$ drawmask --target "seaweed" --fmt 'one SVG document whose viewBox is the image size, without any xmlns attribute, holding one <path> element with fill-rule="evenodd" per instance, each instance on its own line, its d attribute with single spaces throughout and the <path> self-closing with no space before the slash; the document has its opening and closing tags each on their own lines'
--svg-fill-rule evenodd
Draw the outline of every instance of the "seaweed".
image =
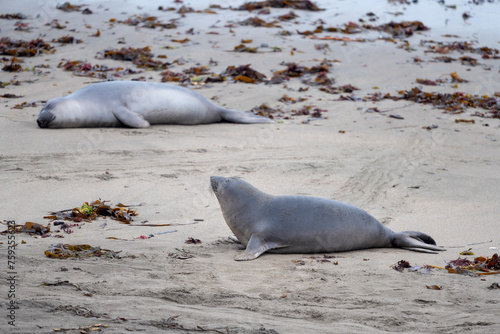
<svg viewBox="0 0 500 334">
<path fill-rule="evenodd" d="M 50 227 L 48 226 L 43 226 L 43 225 L 31 222 L 27 222 L 23 225 L 15 225 L 14 228 L 15 233 L 23 233 L 34 234 L 42 236 L 45 235 L 50 232 Z M 0 233 L 0 234 L 5 235 L 9 233 L 9 230 L 5 230 Z"/>
<path fill-rule="evenodd" d="M 240 44 L 235 47 L 233 51 L 238 52 L 244 52 L 253 53 L 257 53 L 258 49 L 258 47 L 249 47 L 243 44 Z"/>
<path fill-rule="evenodd" d="M 172 64 L 170 63 L 152 59 L 153 55 L 150 48 L 147 46 L 143 48 L 130 48 L 132 47 L 110 50 L 105 50 L 102 54 L 102 58 L 108 58 L 116 60 L 131 61 L 135 65 L 140 68 L 144 68 L 156 70 L 165 70 Z"/>
<path fill-rule="evenodd" d="M 314 2 L 307 0 L 268 0 L 266 1 L 254 1 L 245 3 L 238 8 L 238 10 L 245 10 L 252 11 L 258 9 L 262 9 L 266 7 L 279 8 L 290 8 L 300 10 L 316 11 L 320 11 L 325 10 L 318 7 Z"/>
<path fill-rule="evenodd" d="M 257 17 L 252 17 L 254 18 L 249 18 L 243 21 L 237 22 L 241 25 L 246 26 L 250 25 L 256 27 L 264 27 L 268 28 L 275 27 L 281 28 L 281 26 L 277 24 L 277 21 L 267 22 Z"/>
<path fill-rule="evenodd" d="M 198 239 L 192 238 L 194 237 L 190 237 L 184 242 L 187 244 L 201 244 L 202 242 Z"/>
<path fill-rule="evenodd" d="M 248 65 L 232 66 L 228 66 L 222 75 L 232 77 L 234 81 L 238 81 L 246 83 L 259 83 L 267 80 L 267 77 L 263 74 L 251 68 L 249 63 Z"/>
<path fill-rule="evenodd" d="M 164 23 L 155 16 L 134 16 L 122 21 L 116 21 L 121 24 L 125 24 L 133 26 L 137 26 L 142 23 L 144 24 L 141 27 L 154 29 L 158 27 L 166 29 L 173 29 L 177 28 L 174 18 L 168 23 Z M 117 19 L 111 19 L 110 22 L 115 22 Z"/>
<path fill-rule="evenodd" d="M 63 220 L 77 222 L 83 222 L 81 221 L 90 222 L 99 217 L 109 217 L 122 223 L 129 224 L 133 219 L 132 217 L 137 215 L 136 210 L 130 209 L 128 205 L 119 204 L 115 207 L 112 207 L 106 203 L 109 201 L 101 201 L 100 199 L 89 203 L 85 202 L 82 206 L 59 211 L 51 212 L 49 216 L 45 216 L 44 219 L 59 220 Z"/>
<path fill-rule="evenodd" d="M 187 7 L 183 5 L 182 7 L 177 10 L 177 13 L 182 14 L 180 15 L 185 16 L 186 13 L 201 13 L 212 14 L 216 14 L 216 12 L 210 9 L 200 10 L 195 10 L 191 7 Z"/>
<path fill-rule="evenodd" d="M 282 70 L 273 72 L 273 78 L 275 82 L 277 78 L 281 78 L 283 80 L 287 80 L 294 77 L 301 77 L 307 74 L 317 74 L 318 76 L 315 80 L 315 82 L 305 82 L 311 84 L 331 84 L 333 83 L 332 79 L 327 78 L 326 75 L 330 70 L 329 60 L 323 59 L 319 65 L 311 67 L 311 68 L 300 65 L 296 63 L 288 63 L 282 62 L 280 65 L 288 67 L 284 70 Z"/>
<path fill-rule="evenodd" d="M 142 73 L 142 71 L 135 71 L 131 69 L 127 68 L 126 69 L 119 67 L 115 68 L 104 65 L 93 65 L 89 62 L 79 61 L 71 61 L 69 60 L 65 62 L 60 62 L 57 67 L 62 68 L 66 71 L 72 71 L 75 76 L 88 77 L 103 79 L 109 79 L 110 77 L 114 77 L 118 78 L 126 76 L 135 74 Z"/>
<path fill-rule="evenodd" d="M 365 29 L 370 30 L 382 31 L 387 33 L 391 35 L 395 38 L 403 38 L 412 36 L 416 31 L 426 31 L 430 29 L 421 22 L 419 21 L 403 21 L 399 22 L 391 22 L 384 24 L 376 26 L 370 25 L 365 25 L 361 26 Z"/>
<path fill-rule="evenodd" d="M 60 29 L 64 29 L 67 27 L 65 26 L 60 24 L 58 20 L 56 19 L 52 20 L 52 21 L 45 24 L 46 26 L 50 26 L 51 28 Z"/>
<path fill-rule="evenodd" d="M 422 79 L 417 78 L 415 82 L 425 85 L 435 86 L 439 84 L 440 83 L 466 83 L 469 81 L 458 76 L 457 72 L 452 72 L 449 79 L 444 79 L 440 78 L 436 80 Z"/>
<path fill-rule="evenodd" d="M 38 102 L 42 103 L 46 103 L 46 101 L 42 101 L 26 102 L 26 101 L 19 104 L 14 105 L 12 108 L 13 109 L 23 109 L 28 107 L 32 107 L 35 108 L 39 106 L 37 103 Z"/>
<path fill-rule="evenodd" d="M 250 112 L 251 112 L 257 115 L 270 118 L 270 119 L 274 119 L 275 118 L 275 114 L 283 114 L 283 111 L 280 109 L 276 109 L 269 106 L 269 104 L 265 103 L 251 109 Z"/>
<path fill-rule="evenodd" d="M 449 273 L 468 274 L 472 273 L 476 275 L 483 275 L 500 274 L 500 265 L 499 258 L 497 252 L 491 257 L 485 257 L 483 256 L 477 257 L 472 261 L 465 258 L 459 258 L 455 260 L 445 261 L 447 264 L 444 268 L 436 267 L 436 268 L 448 270 Z"/>
<path fill-rule="evenodd" d="M 14 30 L 16 31 L 31 32 L 32 28 L 29 23 L 21 21 L 19 21 L 14 24 L 15 28 Z"/>
<path fill-rule="evenodd" d="M 300 16 L 294 13 L 296 12 L 291 11 L 288 13 L 277 17 L 281 21 L 287 21 L 292 20 Z"/>
<path fill-rule="evenodd" d="M 117 254 L 121 251 L 116 252 L 111 250 L 105 249 L 101 249 L 98 245 L 97 247 L 93 247 L 87 244 L 74 245 L 66 244 L 58 243 L 60 244 L 52 244 L 49 249 L 44 252 L 46 257 L 58 259 L 79 258 L 79 259 L 93 257 L 106 257 L 116 259 L 121 259 Z"/>
<path fill-rule="evenodd" d="M 335 79 L 331 78 L 326 75 L 327 71 L 322 71 L 317 74 L 317 76 L 312 81 L 310 77 L 309 77 L 302 80 L 302 83 L 309 85 L 315 86 L 318 85 L 326 85 L 330 86 L 335 83 Z"/>
<path fill-rule="evenodd" d="M 46 53 L 52 53 L 56 50 L 52 47 L 42 39 L 34 39 L 30 41 L 16 40 L 18 41 L 12 40 L 8 37 L 2 37 L 0 40 L 0 55 L 4 55 L 22 57 L 31 57 L 36 56 L 43 52 Z"/>
<path fill-rule="evenodd" d="M 416 81 L 417 83 L 425 85 L 436 86 L 439 84 L 435 81 L 427 79 L 423 79 L 417 78 Z"/>
<path fill-rule="evenodd" d="M 282 102 L 286 104 L 294 104 L 298 102 L 302 102 L 307 100 L 308 99 L 302 98 L 295 99 L 291 97 L 290 97 L 286 94 L 284 94 L 278 101 Z"/>
<path fill-rule="evenodd" d="M 332 33 L 353 34 L 361 33 L 364 30 L 373 30 L 386 33 L 392 36 L 392 38 L 404 38 L 412 36 L 417 31 L 425 31 L 430 29 L 419 21 L 403 21 L 401 22 L 390 22 L 385 24 L 379 25 L 363 24 L 363 25 L 353 22 L 344 23 L 343 26 L 335 27 L 330 26 L 325 28 L 324 25 L 318 25 L 314 31 L 296 32 L 302 35 L 306 35 L 312 38 L 312 35 L 319 33 L 328 32 Z M 365 39 L 355 39 L 332 37 L 314 37 L 318 39 L 333 40 L 356 41 L 360 42 L 368 41 Z M 394 42 L 396 40 L 390 40 Z"/>
<path fill-rule="evenodd" d="M 21 13 L 14 13 L 10 14 L 0 14 L 0 19 L 6 19 L 10 20 L 15 19 L 22 20 L 27 18 L 27 16 Z"/>
<path fill-rule="evenodd" d="M 8 94 L 4 94 L 0 95 L 0 97 L 5 98 L 21 98 L 25 96 L 23 95 L 18 95 L 7 93 Z"/>
<path fill-rule="evenodd" d="M 318 88 L 322 91 L 331 94 L 347 93 L 351 93 L 355 90 L 359 90 L 359 88 L 350 84 L 345 84 L 347 85 L 339 86 L 335 86 L 337 87 L 331 86 L 324 87 Z"/>
<path fill-rule="evenodd" d="M 69 35 L 66 35 L 52 40 L 52 42 L 55 42 L 65 44 L 79 44 L 83 43 L 83 41 L 74 37 Z"/>
<path fill-rule="evenodd" d="M 57 5 L 56 8 L 65 12 L 80 11 L 81 7 L 85 6 L 83 5 L 73 5 L 68 2 L 66 2 L 61 5 Z"/>
<path fill-rule="evenodd" d="M 18 64 L 23 62 L 22 60 L 16 57 L 12 57 L 11 60 L 5 57 L 1 60 L 9 62 L 10 60 L 10 64 L 7 64 L 3 66 L 2 70 L 8 72 L 19 72 L 23 70 L 22 66 Z"/>
<path fill-rule="evenodd" d="M 448 113 L 462 113 L 468 108 L 480 108 L 488 110 L 487 114 L 476 113 L 474 116 L 489 118 L 500 118 L 500 115 L 496 98 L 485 95 L 480 96 L 476 95 L 467 94 L 463 92 L 445 93 L 436 93 L 426 92 L 417 87 L 407 90 L 399 91 L 399 96 L 393 96 L 388 93 L 386 94 L 376 93 L 369 95 L 366 99 L 361 99 L 353 96 L 351 97 L 345 97 L 341 96 L 341 100 L 357 101 L 361 100 L 378 101 L 385 99 L 390 99 L 395 101 L 404 100 L 412 101 L 416 103 L 430 104 L 437 108 L 442 109 Z"/>
<path fill-rule="evenodd" d="M 487 47 L 474 47 L 474 42 L 461 41 L 457 41 L 448 43 L 444 42 L 439 42 L 432 40 L 423 40 L 420 42 L 421 46 L 427 46 L 427 50 L 424 50 L 425 53 L 430 53 L 447 54 L 453 52 L 458 52 L 462 53 L 467 52 L 479 54 L 481 55 L 483 59 L 499 59 L 500 50 Z"/>
<path fill-rule="evenodd" d="M 307 105 L 298 110 L 292 110 L 292 116 L 301 116 L 305 115 L 306 116 L 310 116 L 314 118 L 322 118 L 322 112 L 326 112 L 329 110 L 321 109 L 311 105 Z"/>
</svg>

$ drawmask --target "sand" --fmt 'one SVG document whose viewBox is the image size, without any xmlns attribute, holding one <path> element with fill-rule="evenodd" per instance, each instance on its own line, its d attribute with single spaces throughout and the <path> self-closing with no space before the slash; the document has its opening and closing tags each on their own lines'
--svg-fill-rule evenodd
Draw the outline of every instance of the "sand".
<svg viewBox="0 0 500 334">
<path fill-rule="evenodd" d="M 166 224 L 197 224 L 157 227 L 132 226 L 101 218 L 74 228 L 74 233 L 53 232 L 46 238 L 17 233 L 14 266 L 8 269 L 8 236 L 0 235 L 2 333 L 89 332 L 92 328 L 107 333 L 143 332 L 292 333 L 369 333 L 374 332 L 461 333 L 500 332 L 500 290 L 487 288 L 500 280 L 498 275 L 475 277 L 434 269 L 429 273 L 393 270 L 392 266 L 404 259 L 414 265 L 445 266 L 445 260 L 455 260 L 470 247 L 476 256 L 492 256 L 500 246 L 499 208 L 500 119 L 473 117 L 473 113 L 486 110 L 470 108 L 458 115 L 411 101 L 338 101 L 340 94 L 328 94 L 295 78 L 277 85 L 226 82 L 188 86 L 221 105 L 246 111 L 265 102 L 289 115 L 307 104 L 324 110 L 320 119 L 307 116 L 278 117 L 275 124 L 245 125 L 224 123 L 198 126 L 159 125 L 144 129 L 112 128 L 47 130 L 37 128 L 36 119 L 44 101 L 76 90 L 100 79 L 81 77 L 57 67 L 60 62 L 76 60 L 140 70 L 130 62 L 95 58 L 104 49 L 149 46 L 157 61 L 182 60 L 168 68 L 175 72 L 206 64 L 214 73 L 221 73 L 229 66 L 248 65 L 270 78 L 273 71 L 286 69 L 280 62 L 292 62 L 311 67 L 326 59 L 335 60 L 328 76 L 335 79 L 335 86 L 351 84 L 361 89 L 353 93 L 360 98 L 375 92 L 394 94 L 418 86 L 429 92 L 461 92 L 491 96 L 500 90 L 498 59 L 483 59 L 477 54 L 450 52 L 448 57 L 474 56 L 481 64 L 475 67 L 431 61 L 436 54 L 427 53 L 419 41 L 475 41 L 475 46 L 499 47 L 492 23 L 499 3 L 476 5 L 457 0 L 455 9 L 434 2 L 403 5 L 362 1 L 344 3 L 316 2 L 327 11 L 315 12 L 294 10 L 299 17 L 276 28 L 259 28 L 237 24 L 258 13 L 225 9 L 243 1 L 213 1 L 223 7 L 213 14 L 158 11 L 158 6 L 181 8 L 181 3 L 154 1 L 139 6 L 132 1 L 73 2 L 91 8 L 93 15 L 56 10 L 56 2 L 35 3 L 23 0 L 2 4 L 1 14 L 23 12 L 31 31 L 14 31 L 16 20 L 0 20 L 1 36 L 24 40 L 41 37 L 58 50 L 23 59 L 24 72 L 0 72 L 1 82 L 20 81 L 20 85 L 8 85 L 0 92 L 25 96 L 17 99 L 1 98 L 0 116 L 1 220 L 49 224 L 43 217 L 51 211 L 69 209 L 100 198 L 111 203 L 141 204 L 133 223 Z M 209 176 L 240 176 L 263 191 L 278 195 L 311 195 L 343 201 L 365 209 L 395 231 L 418 230 L 429 234 L 448 251 L 437 254 L 423 254 L 400 249 L 374 249 L 331 254 L 336 257 L 322 263 L 323 254 L 265 254 L 254 261 L 238 262 L 232 260 L 242 246 L 227 239 L 231 233 L 210 190 Z M 431 29 L 394 42 L 376 39 L 387 34 L 371 31 L 353 35 L 324 32 L 316 35 L 369 39 L 364 43 L 308 39 L 295 31 L 315 30 L 321 18 L 326 26 L 337 26 L 363 18 L 371 11 L 379 17 L 373 24 L 419 19 Z M 59 243 L 86 244 L 120 252 L 121 259 L 97 258 L 59 260 L 43 255 L 51 244 Z M 147 13 L 164 22 L 177 18 L 177 29 L 141 28 L 113 22 Z M 470 82 L 427 87 L 415 83 L 416 78 L 430 79 L 447 78 L 453 71 Z M 160 82 L 162 71 L 147 70 L 115 80 L 141 79 Z M 244 39 L 252 39 L 260 54 L 230 52 Z M 50 41 L 67 34 L 82 39 L 82 44 L 62 45 Z M 271 14 L 257 16 L 269 22 L 291 10 L 271 8 Z M 291 105 L 277 101 L 284 95 L 308 100 Z M 208 2 L 184 2 L 199 11 L 208 8 Z M 67 28 L 59 29 L 44 25 L 56 19 Z M 15 272 L 14 296 L 9 296 L 11 272 Z M 14 109 L 15 104 L 36 102 L 36 107 Z M 185 244 L 189 236 L 201 240 L 202 244 Z M 411 52 L 399 47 L 405 39 L 411 44 Z M 475 123 L 456 123 L 455 119 L 473 119 Z M 290 37 L 277 34 L 283 29 L 293 33 Z M 8 315 L 15 314 L 15 326 L 10 325 Z M 171 40 L 189 38 L 183 45 Z M 326 44 L 327 48 L 316 50 L 315 44 Z M 12 314 L 8 307 L 10 302 L 17 306 Z M 467 21 L 462 18 L 464 11 L 472 15 Z M 138 237 L 156 234 L 147 240 Z M 99 29 L 100 37 L 90 37 Z M 49 67 L 32 69 L 43 63 Z M 441 290 L 426 288 L 436 284 Z M 382 112 L 368 112 L 375 107 Z"/>
</svg>

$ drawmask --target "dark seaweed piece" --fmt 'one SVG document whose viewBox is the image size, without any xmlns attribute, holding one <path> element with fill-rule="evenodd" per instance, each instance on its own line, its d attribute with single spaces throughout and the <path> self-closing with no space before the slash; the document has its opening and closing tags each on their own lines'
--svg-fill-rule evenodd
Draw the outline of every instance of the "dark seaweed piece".
<svg viewBox="0 0 500 334">
<path fill-rule="evenodd" d="M 0 97 L 5 98 L 20 98 L 24 97 L 24 96 L 12 94 L 7 93 L 7 94 L 0 95 Z"/>
<path fill-rule="evenodd" d="M 391 35 L 395 38 L 403 38 L 412 36 L 415 31 L 426 31 L 430 29 L 419 21 L 403 21 L 401 22 L 391 22 L 377 26 L 369 25 L 363 25 L 362 27 L 365 29 L 372 30 L 383 31 Z"/>
<path fill-rule="evenodd" d="M 286 94 L 284 94 L 278 101 L 282 102 L 286 104 L 294 104 L 298 102 L 302 102 L 307 100 L 308 99 L 302 98 L 295 99 L 291 97 L 290 97 Z"/>
<path fill-rule="evenodd" d="M 348 93 L 352 93 L 355 90 L 359 90 L 359 88 L 350 84 L 345 84 L 347 85 L 339 86 L 328 86 L 319 88 L 320 90 L 330 94 Z"/>
<path fill-rule="evenodd" d="M 451 79 L 440 79 L 436 80 L 436 82 L 441 83 L 466 83 L 469 81 L 458 76 L 459 75 L 455 72 L 454 72 L 450 74 Z"/>
<path fill-rule="evenodd" d="M 249 111 L 257 115 L 270 118 L 270 119 L 274 119 L 275 118 L 275 114 L 283 114 L 283 111 L 280 109 L 276 109 L 271 107 L 266 103 L 265 103 L 253 108 Z"/>
<path fill-rule="evenodd" d="M 147 68 L 155 70 L 164 70 L 168 68 L 171 64 L 167 62 L 162 62 L 158 60 L 153 60 L 152 57 L 154 56 L 151 52 L 150 48 L 146 46 L 147 47 L 141 48 L 130 48 L 132 47 L 110 50 L 105 50 L 102 56 L 104 58 L 108 58 L 125 61 L 130 61 L 138 67 L 141 68 Z"/>
<path fill-rule="evenodd" d="M 198 239 L 192 238 L 194 237 L 190 237 L 184 242 L 187 244 L 201 244 L 202 242 Z"/>
<path fill-rule="evenodd" d="M 239 44 L 241 45 L 237 45 L 234 49 L 235 52 L 244 52 L 253 53 L 257 53 L 258 49 L 258 47 L 249 47 L 243 44 Z"/>
<path fill-rule="evenodd" d="M 320 8 L 315 4 L 311 1 L 307 0 L 268 0 L 266 1 L 254 1 L 245 3 L 238 8 L 238 10 L 246 10 L 250 11 L 258 9 L 262 9 L 266 7 L 279 8 L 290 8 L 300 10 L 316 11 L 320 11 L 325 10 Z"/>
<path fill-rule="evenodd" d="M 24 233 L 41 235 L 42 236 L 50 232 L 50 227 L 48 226 L 43 226 L 43 225 L 31 222 L 27 222 L 23 225 L 15 225 L 14 228 L 15 233 Z M 8 230 L 2 231 L 1 234 L 5 235 L 9 233 L 9 228 Z"/>
<path fill-rule="evenodd" d="M 273 27 L 277 27 L 281 28 L 281 26 L 276 24 L 277 22 L 278 21 L 269 22 L 265 22 L 267 21 L 261 19 L 257 17 L 252 17 L 254 18 L 249 18 L 243 21 L 237 22 L 241 25 L 245 25 L 244 26 L 250 25 L 256 27 L 265 27 L 269 28 Z"/>
<path fill-rule="evenodd" d="M 342 28 L 332 27 L 323 28 L 323 26 L 318 26 L 315 31 L 316 32 L 323 32 L 323 30 L 329 32 L 341 33 L 348 34 L 353 34 L 360 33 L 362 30 L 360 25 L 354 22 L 347 22 L 349 23 L 344 23 Z"/>
<path fill-rule="evenodd" d="M 462 65 L 475 66 L 478 64 L 477 59 L 467 56 L 463 56 L 465 57 L 460 57 L 459 60 L 460 60 Z"/>
<path fill-rule="evenodd" d="M 489 114 L 475 115 L 477 116 L 491 118 L 500 118 L 499 110 L 497 101 L 495 97 L 490 97 L 485 95 L 481 96 L 468 94 L 462 92 L 446 93 L 431 93 L 422 91 L 419 87 L 415 87 L 406 91 L 400 91 L 398 96 L 393 96 L 388 93 L 384 95 L 377 93 L 372 94 L 365 99 L 372 101 L 379 101 L 385 99 L 390 99 L 395 101 L 402 100 L 407 100 L 424 104 L 431 104 L 436 107 L 442 109 L 446 112 L 451 113 L 461 113 L 467 108 L 481 108 L 489 110 Z"/>
<path fill-rule="evenodd" d="M 118 21 L 118 23 L 125 24 L 133 26 L 137 26 L 141 23 L 143 23 L 142 27 L 154 29 L 158 27 L 168 29 L 173 29 L 177 28 L 177 25 L 173 22 L 177 21 L 175 19 L 171 19 L 169 23 L 164 23 L 158 20 L 158 18 L 154 16 L 133 16 L 124 21 Z"/>
<path fill-rule="evenodd" d="M 417 78 L 416 81 L 417 83 L 425 85 L 436 86 L 439 84 L 435 81 L 427 79 L 423 79 Z"/>
<path fill-rule="evenodd" d="M 447 54 L 456 51 L 461 53 L 468 52 L 480 54 L 484 58 L 488 59 L 490 58 L 497 59 L 500 52 L 498 49 L 494 49 L 487 47 L 480 47 L 478 48 L 474 47 L 474 42 L 466 42 L 457 41 L 448 43 L 442 42 L 438 42 L 431 40 L 424 40 L 419 43 L 423 46 L 427 44 L 427 50 L 423 51 L 427 53 L 432 53 Z"/>
<path fill-rule="evenodd" d="M 401 260 L 392 268 L 398 271 L 402 272 L 404 269 L 411 268 L 411 266 L 409 262 L 405 260 Z"/>
<path fill-rule="evenodd" d="M 20 62 L 23 62 L 18 59 L 19 58 L 13 57 L 12 57 L 10 61 L 10 64 L 6 64 L 2 69 L 3 71 L 10 72 L 19 72 L 23 70 L 21 65 L 17 64 Z M 3 58 L 6 59 L 8 58 Z"/>
<path fill-rule="evenodd" d="M 233 77 L 235 81 L 239 81 L 247 83 L 259 83 L 264 81 L 268 78 L 263 74 L 258 72 L 250 67 L 250 64 L 246 65 L 241 65 L 237 67 L 233 66 L 228 66 L 222 75 L 225 76 Z"/>
<path fill-rule="evenodd" d="M 48 216 L 43 217 L 46 219 L 57 220 L 64 220 L 76 222 L 86 221 L 89 222 L 96 219 L 97 217 L 102 216 L 108 217 L 129 225 L 132 220 L 132 216 L 137 216 L 136 210 L 131 209 L 124 205 L 119 204 L 117 207 L 112 207 L 106 203 L 107 201 L 96 200 L 90 203 L 86 202 L 80 207 L 53 212 Z"/>
<path fill-rule="evenodd" d="M 63 259 L 71 258 L 73 257 L 77 258 L 100 257 L 106 257 L 116 259 L 121 259 L 117 254 L 121 251 L 116 252 L 111 250 L 101 249 L 98 245 L 97 247 L 93 247 L 87 244 L 76 245 L 64 244 L 60 243 L 51 245 L 48 250 L 45 251 L 45 255 L 50 258 Z"/>
<path fill-rule="evenodd" d="M 29 41 L 18 40 L 16 41 L 12 40 L 8 37 L 2 37 L 0 40 L 0 55 L 5 55 L 21 57 L 32 57 L 37 55 L 43 52 L 55 52 L 55 49 L 43 40 L 39 38 Z"/>
<path fill-rule="evenodd" d="M 80 11 L 81 7 L 85 6 L 83 5 L 73 5 L 68 2 L 65 2 L 65 3 L 61 5 L 57 5 L 56 8 L 65 12 Z"/>
<path fill-rule="evenodd" d="M 314 118 L 322 118 L 322 112 L 327 112 L 327 110 L 318 108 L 311 105 L 307 105 L 298 110 L 293 110 L 292 112 L 292 116 L 300 116 L 305 115 L 305 116 L 309 115 Z"/>
<path fill-rule="evenodd" d="M 62 68 L 66 71 L 72 71 L 75 76 L 88 77 L 103 79 L 109 79 L 110 77 L 114 77 L 118 78 L 130 75 L 135 74 L 141 73 L 143 71 L 135 71 L 128 68 L 124 69 L 120 67 L 116 68 L 109 67 L 105 65 L 93 65 L 89 62 L 77 61 L 66 61 L 65 63 L 61 61 L 58 65 L 58 68 Z"/>
<path fill-rule="evenodd" d="M 15 13 L 11 14 L 0 14 L 0 19 L 9 19 L 7 20 L 15 19 L 22 20 L 27 18 L 27 16 L 21 13 Z"/>
<path fill-rule="evenodd" d="M 287 21 L 292 20 L 298 17 L 300 17 L 292 11 L 291 11 L 287 14 L 283 14 L 285 15 L 278 16 L 278 19 L 282 21 Z"/>
<path fill-rule="evenodd" d="M 327 71 L 323 71 L 318 73 L 314 80 L 311 80 L 310 78 L 302 80 L 302 83 L 309 85 L 326 85 L 330 86 L 335 83 L 335 79 L 330 78 L 326 75 Z"/>
<path fill-rule="evenodd" d="M 54 42 L 66 44 L 74 44 L 72 43 L 78 44 L 83 43 L 83 41 L 79 39 L 73 38 L 75 37 L 68 35 L 66 35 L 52 40 L 52 42 Z"/>
<path fill-rule="evenodd" d="M 434 60 L 439 62 L 450 63 L 456 60 L 456 59 L 446 56 L 436 56 L 438 57 L 434 57 Z"/>
</svg>

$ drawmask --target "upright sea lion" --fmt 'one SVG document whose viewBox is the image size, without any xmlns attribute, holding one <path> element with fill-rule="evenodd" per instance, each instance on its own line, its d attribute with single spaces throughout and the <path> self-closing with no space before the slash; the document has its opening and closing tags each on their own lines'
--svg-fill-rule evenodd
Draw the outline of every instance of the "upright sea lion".
<svg viewBox="0 0 500 334">
<path fill-rule="evenodd" d="M 148 127 L 152 124 L 175 124 L 190 125 L 212 123 L 224 121 L 236 123 L 269 123 L 273 121 L 268 118 L 241 111 L 222 108 L 216 105 L 201 95 L 183 87 L 168 84 L 134 81 L 111 81 L 89 85 L 65 97 L 54 98 L 48 101 L 42 109 L 37 120 L 39 127 L 44 128 L 93 127 L 107 127 L 126 126 L 134 128 Z"/>
<path fill-rule="evenodd" d="M 428 252 L 445 250 L 444 248 L 436 246 L 436 242 L 428 235 L 417 231 L 394 232 L 363 210 L 345 203 L 311 196 L 275 196 L 264 193 L 239 178 L 228 178 L 211 176 L 211 186 L 219 202 L 224 217 L 229 227 L 241 243 L 246 246 L 246 250 L 235 257 L 235 260 L 253 260 L 266 251 L 277 253 L 306 253 L 335 252 L 371 248 L 398 247 L 416 251 Z"/>
</svg>

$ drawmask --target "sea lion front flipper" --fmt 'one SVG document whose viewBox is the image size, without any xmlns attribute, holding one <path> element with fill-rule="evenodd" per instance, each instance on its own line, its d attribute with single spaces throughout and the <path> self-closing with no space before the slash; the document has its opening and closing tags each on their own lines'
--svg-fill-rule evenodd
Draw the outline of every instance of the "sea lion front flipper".
<svg viewBox="0 0 500 334">
<path fill-rule="evenodd" d="M 251 260 L 255 259 L 268 250 L 278 248 L 282 248 L 287 246 L 277 242 L 271 241 L 266 240 L 266 236 L 261 234 L 252 234 L 252 235 L 247 245 L 246 249 L 235 257 L 235 261 L 242 261 Z"/>
<path fill-rule="evenodd" d="M 147 121 L 140 115 L 136 113 L 132 112 L 126 108 L 123 107 L 113 111 L 113 115 L 123 124 L 132 128 L 142 128 L 149 127 L 150 123 Z"/>
</svg>

